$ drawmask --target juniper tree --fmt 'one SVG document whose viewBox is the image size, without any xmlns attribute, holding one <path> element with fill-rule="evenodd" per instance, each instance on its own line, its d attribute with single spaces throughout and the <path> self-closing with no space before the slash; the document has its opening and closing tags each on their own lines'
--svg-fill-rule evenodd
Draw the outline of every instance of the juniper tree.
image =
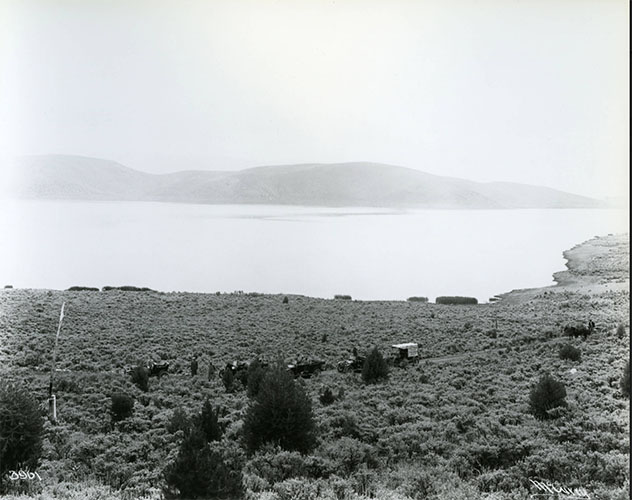
<svg viewBox="0 0 632 500">
<path fill-rule="evenodd" d="M 145 367 L 140 365 L 133 368 L 131 374 L 131 378 L 133 383 L 140 389 L 145 392 L 148 391 L 149 385 L 148 386 L 149 378 L 149 370 Z"/>
<path fill-rule="evenodd" d="M 123 420 L 131 416 L 133 413 L 134 400 L 129 396 L 123 393 L 116 393 L 111 396 L 111 403 L 110 412 L 113 423 Z"/>
<path fill-rule="evenodd" d="M 247 380 L 247 392 L 248 396 L 252 398 L 256 397 L 258 393 L 264 376 L 265 376 L 266 370 L 258 359 L 253 360 L 248 367 Z"/>
<path fill-rule="evenodd" d="M 310 399 L 300 385 L 296 383 L 291 375 L 281 363 L 277 363 L 263 377 L 257 396 L 248 408 L 245 418 L 243 428 L 245 443 L 249 451 L 254 451 L 266 443 L 277 445 L 286 450 L 291 451 L 308 452 L 315 446 L 316 440 L 315 422 Z"/>
<path fill-rule="evenodd" d="M 233 390 L 234 380 L 234 376 L 232 370 L 227 367 L 223 372 L 221 378 L 227 392 L 232 392 Z"/>
<path fill-rule="evenodd" d="M 223 432 L 219 422 L 219 417 L 220 407 L 214 410 L 209 399 L 206 399 L 201 411 L 195 420 L 195 424 L 202 432 L 208 442 L 221 440 Z"/>
<path fill-rule="evenodd" d="M 209 444 L 204 433 L 200 428 L 193 426 L 190 432 L 186 433 L 174 462 L 167 466 L 164 473 L 166 488 L 169 497 L 175 496 L 179 498 L 192 499 L 202 498 L 207 499 L 234 498 L 240 498 L 242 493 L 242 479 L 241 464 L 233 463 L 225 457 L 226 451 L 219 443 Z"/>
<path fill-rule="evenodd" d="M 529 404 L 532 413 L 538 419 L 545 419 L 554 418 L 553 410 L 557 408 L 562 408 L 567 406 L 566 397 L 566 391 L 564 384 L 554 379 L 551 375 L 547 373 L 531 388 Z"/>
<path fill-rule="evenodd" d="M 364 363 L 362 373 L 362 378 L 365 383 L 374 383 L 380 380 L 388 378 L 388 366 L 386 360 L 375 346 L 367 357 Z"/>
<path fill-rule="evenodd" d="M 0 492 L 2 488 L 2 479 L 8 470 L 16 470 L 23 466 L 32 470 L 36 468 L 39 463 L 42 451 L 43 418 L 36 400 L 28 393 L 26 388 L 10 384 L 0 388 Z"/>
</svg>

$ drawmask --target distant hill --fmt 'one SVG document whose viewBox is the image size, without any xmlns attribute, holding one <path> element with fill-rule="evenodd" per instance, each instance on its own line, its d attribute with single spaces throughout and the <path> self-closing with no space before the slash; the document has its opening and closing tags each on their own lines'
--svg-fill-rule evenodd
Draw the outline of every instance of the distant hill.
<svg viewBox="0 0 632 500">
<path fill-rule="evenodd" d="M 21 157 L 0 169 L 14 174 L 5 176 L 0 191 L 5 197 L 33 199 L 158 201 L 213 204 L 260 204 L 326 206 L 348 206 L 487 209 L 528 208 L 589 208 L 605 206 L 602 201 L 543 187 L 501 182 L 483 183 L 460 179 L 433 175 L 413 169 L 374 163 L 308 164 L 257 167 L 239 171 L 184 171 L 161 175 L 140 172 L 111 161 L 77 156 L 47 155 Z"/>
</svg>

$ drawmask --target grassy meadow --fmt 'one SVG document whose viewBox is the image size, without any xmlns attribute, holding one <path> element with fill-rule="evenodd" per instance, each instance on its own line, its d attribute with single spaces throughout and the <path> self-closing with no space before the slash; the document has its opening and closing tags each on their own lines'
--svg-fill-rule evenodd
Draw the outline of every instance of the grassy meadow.
<svg viewBox="0 0 632 500">
<path fill-rule="evenodd" d="M 597 238 L 568 251 L 569 269 L 557 275 L 559 286 L 506 293 L 499 302 L 475 305 L 443 305 L 424 302 L 329 300 L 290 295 L 286 304 L 283 295 L 38 290 L 12 289 L 0 290 L 0 382 L 22 381 L 46 411 L 53 344 L 62 302 L 67 305 L 59 342 L 56 379 L 59 423 L 46 422 L 43 459 L 37 471 L 43 480 L 28 482 L 25 495 L 44 498 L 95 499 L 162 498 L 163 470 L 176 456 L 182 433 L 168 430 L 175 409 L 198 413 L 206 397 L 223 408 L 221 420 L 227 427 L 221 445 L 233 451 L 242 467 L 246 498 L 263 500 L 310 499 L 526 499 L 536 492 L 530 478 L 561 486 L 583 488 L 595 499 L 629 499 L 629 399 L 623 396 L 619 383 L 629 352 L 629 244 L 627 235 Z M 291 361 L 303 356 L 325 359 L 328 370 L 302 382 L 312 401 L 318 429 L 319 446 L 307 456 L 271 448 L 247 456 L 241 445 L 241 427 L 249 401 L 245 391 L 227 393 L 217 373 L 207 377 L 209 361 L 216 369 L 233 360 L 249 360 L 255 357 Z M 376 345 L 386 356 L 392 343 L 419 342 L 421 362 L 404 368 L 392 368 L 388 381 L 366 386 L 358 374 L 336 372 L 336 363 L 349 357 L 354 346 L 362 353 Z M 566 386 L 568 406 L 557 419 L 538 421 L 529 412 L 529 388 L 547 371 Z M 151 379 L 147 393 L 132 384 L 127 368 L 150 360 L 170 362 L 170 375 Z M 110 396 L 125 391 L 135 399 L 133 416 L 112 427 L 109 414 Z M 585 340 L 561 336 L 563 325 L 586 323 L 591 317 L 597 330 Z M 581 349 L 580 361 L 560 359 L 559 350 L 567 343 Z M 327 386 L 342 397 L 325 406 L 318 398 Z M 197 377 L 190 376 L 189 361 L 197 354 L 200 368 Z"/>
</svg>

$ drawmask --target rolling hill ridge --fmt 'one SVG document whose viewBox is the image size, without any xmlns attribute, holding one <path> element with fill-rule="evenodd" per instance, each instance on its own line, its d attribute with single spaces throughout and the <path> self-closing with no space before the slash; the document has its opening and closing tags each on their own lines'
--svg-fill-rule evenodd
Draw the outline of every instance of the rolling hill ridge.
<svg viewBox="0 0 632 500">
<path fill-rule="evenodd" d="M 601 201 L 544 187 L 502 182 L 485 183 L 430 174 L 414 169 L 375 163 L 306 164 L 256 167 L 238 171 L 183 171 L 160 175 L 141 172 L 111 161 L 78 156 L 58 155 L 25 156 L 14 160 L 4 172 L 13 172 L 1 183 L 0 192 L 4 197 L 28 199 L 98 200 L 119 201 L 154 201 L 211 204 L 264 204 L 318 206 L 348 206 L 483 209 L 537 208 L 597 208 L 605 205 Z"/>
</svg>

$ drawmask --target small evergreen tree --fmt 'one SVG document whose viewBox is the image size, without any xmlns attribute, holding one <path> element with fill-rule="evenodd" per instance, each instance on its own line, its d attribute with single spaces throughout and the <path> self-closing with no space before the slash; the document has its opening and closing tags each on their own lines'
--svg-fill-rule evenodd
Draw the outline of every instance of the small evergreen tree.
<svg viewBox="0 0 632 500">
<path fill-rule="evenodd" d="M 202 430 L 194 426 L 185 436 L 181 444 L 175 461 L 166 468 L 164 474 L 167 487 L 167 492 L 170 496 L 176 495 L 180 498 L 191 499 L 204 498 L 208 499 L 235 498 L 241 497 L 242 491 L 242 475 L 240 463 L 231 463 L 225 455 L 224 451 L 216 445 L 210 447 Z"/>
<path fill-rule="evenodd" d="M 26 388 L 12 384 L 4 385 L 0 389 L 0 494 L 3 488 L 2 479 L 9 470 L 17 470 L 21 467 L 25 467 L 35 471 L 41 457 L 42 447 L 43 419 L 37 402 L 29 393 Z"/>
<path fill-rule="evenodd" d="M 202 432 L 208 442 L 214 441 L 218 441 L 222 438 L 223 431 L 219 423 L 219 415 L 220 407 L 214 410 L 209 399 L 206 399 L 201 411 L 196 420 L 195 424 Z"/>
<path fill-rule="evenodd" d="M 279 362 L 265 374 L 254 402 L 250 404 L 245 417 L 243 430 L 246 446 L 251 452 L 256 450 L 266 443 L 275 444 L 288 451 L 297 451 L 304 453 L 312 449 L 316 442 L 314 417 L 311 402 L 301 386 L 295 382 L 293 378 L 286 368 Z"/>
<path fill-rule="evenodd" d="M 531 388 L 529 405 L 532 413 L 538 419 L 545 419 L 554 418 L 554 414 L 550 411 L 556 408 L 567 407 L 566 396 L 566 389 L 562 383 L 554 379 L 551 375 L 547 373 Z"/>
<path fill-rule="evenodd" d="M 620 385 L 623 395 L 628 398 L 630 397 L 630 364 L 628 360 L 624 369 L 624 372 L 622 376 L 620 381 Z"/>
<path fill-rule="evenodd" d="M 123 420 L 131 416 L 133 413 L 134 400 L 129 396 L 123 393 L 116 393 L 111 396 L 111 405 L 110 412 L 113 423 Z"/>
<path fill-rule="evenodd" d="M 386 360 L 375 346 L 367 357 L 364 363 L 362 373 L 362 378 L 366 384 L 375 383 L 388 377 L 388 366 Z"/>
<path fill-rule="evenodd" d="M 255 360 L 251 362 L 248 368 L 247 379 L 247 395 L 251 398 L 256 397 L 259 391 L 260 387 L 262 381 L 266 371 L 259 360 L 255 358 Z"/>
</svg>

